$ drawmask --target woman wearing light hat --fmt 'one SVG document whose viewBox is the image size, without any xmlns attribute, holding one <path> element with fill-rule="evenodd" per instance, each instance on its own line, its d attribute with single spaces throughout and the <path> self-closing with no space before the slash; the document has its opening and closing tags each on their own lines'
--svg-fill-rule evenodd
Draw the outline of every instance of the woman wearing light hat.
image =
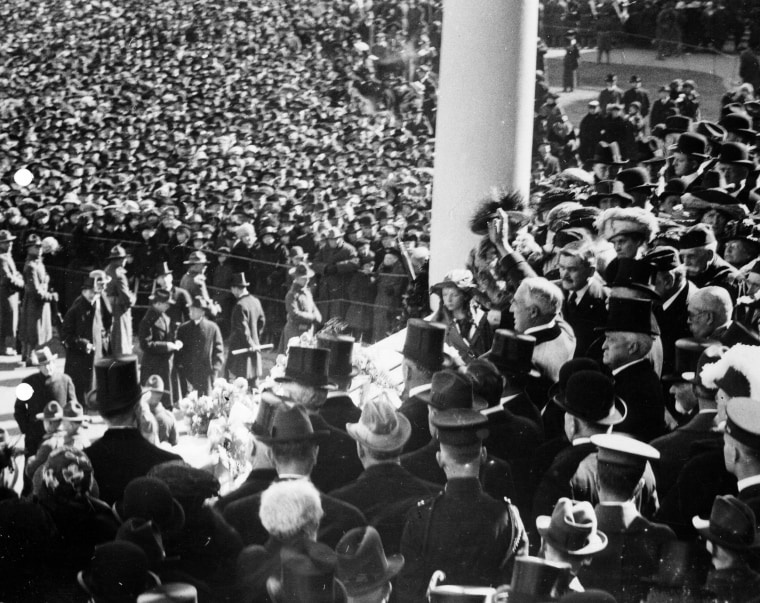
<svg viewBox="0 0 760 603">
<path fill-rule="evenodd" d="M 299 337 L 305 332 L 312 330 L 322 322 L 322 316 L 313 298 L 309 283 L 314 276 L 313 270 L 304 262 L 296 265 L 289 270 L 289 275 L 292 279 L 291 287 L 285 297 L 286 322 L 280 343 L 280 350 L 284 352 L 290 338 Z"/>
</svg>

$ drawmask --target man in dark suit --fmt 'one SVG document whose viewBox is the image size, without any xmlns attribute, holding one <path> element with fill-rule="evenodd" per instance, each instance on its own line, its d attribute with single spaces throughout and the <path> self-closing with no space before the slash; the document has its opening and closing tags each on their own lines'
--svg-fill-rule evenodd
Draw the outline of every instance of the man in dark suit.
<svg viewBox="0 0 760 603">
<path fill-rule="evenodd" d="M 177 351 L 175 359 L 183 396 L 193 390 L 197 390 L 199 395 L 207 395 L 211 390 L 214 381 L 222 369 L 224 362 L 224 351 L 221 333 L 217 325 L 205 317 L 209 306 L 207 300 L 201 296 L 195 296 L 190 309 L 190 320 L 179 326 L 177 330 L 177 340 L 182 343 L 181 349 Z"/>
<path fill-rule="evenodd" d="M 248 291 L 249 284 L 246 279 L 245 273 L 241 272 L 233 275 L 231 286 L 231 292 L 238 299 L 232 311 L 230 327 L 231 331 L 229 342 L 230 351 L 225 368 L 225 373 L 229 378 L 242 377 L 247 379 L 251 387 L 255 386 L 257 380 L 261 373 L 260 342 L 259 337 L 265 326 L 265 316 L 260 301 Z"/>
<path fill-rule="evenodd" d="M 309 480 L 311 472 L 318 458 L 320 443 L 330 436 L 327 430 L 314 431 L 305 409 L 297 406 L 287 410 L 283 404 L 275 413 L 271 433 L 260 437 L 261 441 L 270 446 L 270 455 L 278 475 L 277 480 L 300 479 Z M 321 492 L 321 499 L 324 515 L 319 527 L 318 540 L 334 548 L 345 533 L 352 528 L 368 525 L 360 510 Z M 265 543 L 268 537 L 259 517 L 261 493 L 242 498 L 227 505 L 223 513 L 224 518 L 240 535 L 245 545 Z"/>
<path fill-rule="evenodd" d="M 572 328 L 576 338 L 575 357 L 584 356 L 591 345 L 598 335 L 595 330 L 605 324 L 607 317 L 606 303 L 609 293 L 596 273 L 596 254 L 590 242 L 576 241 L 564 246 L 560 251 L 559 262 L 560 280 L 556 284 L 561 287 L 564 297 L 562 312 L 565 319 Z"/>
<path fill-rule="evenodd" d="M 443 368 L 444 360 L 443 350 L 446 333 L 446 326 L 440 323 L 434 323 L 415 318 L 408 321 L 403 353 L 404 389 L 400 411 L 410 421 L 412 432 L 405 448 L 406 453 L 419 449 L 430 441 L 427 404 L 421 396 L 430 389 L 433 374 Z"/>
<path fill-rule="evenodd" d="M 328 370 L 328 378 L 336 385 L 337 389 L 332 391 L 328 391 L 326 401 L 319 410 L 319 415 L 333 428 L 345 431 L 347 423 L 356 423 L 359 419 L 361 412 L 347 392 L 356 373 L 352 366 L 352 357 L 355 338 L 345 335 L 318 335 L 318 345 L 330 350 Z"/>
<path fill-rule="evenodd" d="M 630 107 L 633 102 L 639 102 L 641 105 L 641 115 L 646 118 L 648 116 L 650 109 L 650 98 L 647 90 L 642 88 L 642 78 L 638 75 L 632 75 L 630 80 L 631 87 L 623 93 L 622 101 L 627 115 Z"/>
<path fill-rule="evenodd" d="M 760 518 L 760 407 L 757 400 L 742 397 L 729 400 L 726 411 L 727 416 L 724 437 L 724 457 L 727 471 L 737 478 L 738 498 L 752 509 L 756 516 Z"/>
<path fill-rule="evenodd" d="M 665 525 L 650 522 L 639 513 L 634 502 L 641 485 L 649 461 L 659 458 L 659 453 L 645 443 L 617 434 L 591 436 L 591 442 L 598 447 L 597 478 L 600 503 L 595 508 L 599 528 L 608 536 L 608 546 L 594 557 L 593 566 L 580 574 L 584 586 L 606 590 L 619 600 L 643 600 L 652 584 L 643 583 L 643 579 L 656 574 L 661 551 L 665 544 L 675 539 L 673 531 Z"/>
<path fill-rule="evenodd" d="M 163 289 L 169 292 L 172 302 L 166 312 L 173 322 L 178 325 L 186 322 L 189 318 L 189 309 L 192 304 L 191 296 L 187 290 L 174 285 L 173 281 L 174 277 L 172 272 L 167 262 L 161 262 L 156 270 L 155 289 Z"/>
<path fill-rule="evenodd" d="M 89 395 L 88 406 L 97 409 L 109 427 L 102 437 L 84 450 L 92 464 L 100 490 L 100 498 L 110 504 L 120 500 L 128 483 L 135 478 L 145 476 L 153 466 L 169 461 L 182 460 L 180 456 L 153 445 L 144 438 L 138 427 L 138 416 L 141 400 L 151 392 L 141 389 L 138 379 L 136 357 L 123 357 L 118 359 L 108 358 L 95 362 L 95 373 L 97 389 Z"/>
<path fill-rule="evenodd" d="M 400 466 L 400 453 L 411 432 L 411 426 L 404 415 L 395 411 L 391 402 L 384 398 L 371 400 L 364 406 L 359 422 L 346 424 L 349 435 L 356 441 L 358 455 L 365 469 L 357 480 L 329 494 L 334 497 L 358 508 L 379 533 L 386 550 L 395 553 L 399 551 L 401 538 L 407 512 L 417 501 L 440 492 L 440 487 L 417 478 Z"/>
<path fill-rule="evenodd" d="M 440 445 L 437 436 L 437 431 L 432 421 L 436 414 L 445 410 L 466 408 L 480 411 L 486 408 L 485 400 L 475 399 L 472 383 L 465 377 L 452 369 L 445 369 L 434 374 L 430 390 L 421 396 L 428 408 L 428 421 L 431 438 L 428 444 L 419 449 L 401 456 L 401 466 L 420 479 L 442 486 L 446 483 L 446 475 L 438 460 Z M 487 454 L 486 459 L 479 465 L 479 477 L 482 488 L 488 494 L 498 500 L 516 497 L 516 490 L 513 482 L 511 468 L 507 462 Z"/>
<path fill-rule="evenodd" d="M 626 418 L 618 427 L 619 431 L 629 434 L 643 441 L 649 441 L 664 433 L 664 400 L 660 382 L 647 356 L 653 345 L 651 312 L 652 300 L 620 298 L 610 298 L 609 317 L 605 328 L 605 341 L 603 345 L 603 362 L 611 370 L 615 383 L 615 394 L 626 402 L 628 413 Z"/>
<path fill-rule="evenodd" d="M 718 243 L 711 227 L 705 224 L 696 224 L 685 231 L 679 240 L 678 248 L 680 256 L 686 271 L 686 277 L 699 288 L 714 285 L 727 289 L 731 295 L 732 299 L 736 299 L 738 270 L 721 258 L 717 251 Z"/>
<path fill-rule="evenodd" d="M 173 359 L 175 351 L 180 350 L 183 344 L 176 339 L 176 326 L 166 312 L 173 303 L 169 292 L 159 288 L 150 297 L 151 306 L 144 315 L 138 327 L 138 337 L 143 354 L 140 373 L 141 384 L 145 385 L 151 375 L 158 375 L 162 379 L 166 389 L 161 401 L 165 407 L 171 408 L 173 399 L 172 390 Z"/>
</svg>

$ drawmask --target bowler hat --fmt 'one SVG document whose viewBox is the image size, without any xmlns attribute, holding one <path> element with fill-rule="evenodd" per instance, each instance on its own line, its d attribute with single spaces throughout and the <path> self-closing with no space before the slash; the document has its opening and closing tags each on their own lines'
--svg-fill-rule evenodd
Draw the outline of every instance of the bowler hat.
<svg viewBox="0 0 760 603">
<path fill-rule="evenodd" d="M 146 393 L 140 386 L 138 378 L 137 359 L 134 355 L 117 358 L 104 358 L 95 362 L 94 368 L 96 383 L 96 389 L 88 393 L 87 398 L 88 407 L 98 411 L 101 415 L 106 416 L 116 414 L 133 406 Z"/>
<path fill-rule="evenodd" d="M 597 519 L 592 505 L 587 501 L 573 501 L 568 498 L 562 497 L 557 501 L 551 516 L 539 515 L 536 519 L 536 527 L 542 539 L 563 553 L 572 556 L 583 556 L 592 555 L 605 549 L 608 542 L 607 536 L 597 529 Z"/>
<path fill-rule="evenodd" d="M 512 375 L 526 375 L 538 378 L 540 374 L 533 364 L 532 360 L 536 339 L 531 335 L 519 334 L 513 330 L 503 329 L 498 329 L 494 332 L 491 350 L 480 357 L 492 362 L 501 372 Z"/>
<path fill-rule="evenodd" d="M 303 551 L 285 547 L 280 554 L 281 570 L 279 577 L 273 576 L 267 581 L 267 589 L 272 600 L 276 603 L 344 603 L 347 599 L 346 590 L 342 583 L 335 578 L 337 559 L 334 551 L 323 543 L 309 542 Z"/>
<path fill-rule="evenodd" d="M 435 371 L 440 369 L 444 362 L 444 342 L 446 334 L 446 326 L 440 323 L 430 322 L 415 317 L 407 322 L 407 330 L 402 355 L 427 369 Z"/>
<path fill-rule="evenodd" d="M 164 289 L 159 288 L 154 291 L 154 293 L 149 297 L 149 301 L 153 303 L 158 303 L 173 304 L 175 303 L 172 297 L 170 292 Z"/>
<path fill-rule="evenodd" d="M 335 385 L 329 381 L 328 371 L 330 351 L 325 348 L 314 348 L 298 346 L 291 346 L 288 351 L 288 357 L 284 376 L 274 379 L 280 382 L 296 382 L 303 385 L 326 389 L 335 389 Z"/>
<path fill-rule="evenodd" d="M 684 374 L 689 374 L 693 375 L 696 372 L 700 357 L 706 348 L 710 346 L 710 342 L 701 341 L 694 338 L 681 338 L 675 341 L 675 360 L 673 372 L 662 376 L 663 381 L 675 382 L 684 381 Z"/>
<path fill-rule="evenodd" d="M 362 409 L 362 413 L 358 422 L 346 424 L 346 431 L 353 439 L 365 446 L 374 450 L 389 452 L 400 450 L 408 440 L 411 434 L 411 425 L 408 419 L 401 413 L 397 412 L 391 403 L 386 398 L 382 397 L 367 402 Z"/>
<path fill-rule="evenodd" d="M 629 193 L 633 191 L 644 191 L 649 192 L 658 186 L 650 182 L 649 174 L 646 168 L 640 167 L 633 167 L 621 171 L 616 175 L 615 179 L 623 183 L 625 192 Z"/>
<path fill-rule="evenodd" d="M 563 400 L 569 378 L 578 371 L 591 371 L 602 372 L 598 362 L 590 358 L 580 357 L 571 359 L 565 362 L 560 368 L 557 382 L 551 385 L 548 391 L 548 395 L 549 399 L 556 402 Z"/>
<path fill-rule="evenodd" d="M 129 482 L 125 488 L 122 499 L 113 505 L 114 512 L 122 522 L 134 517 L 154 521 L 164 534 L 178 531 L 184 526 L 185 520 L 184 510 L 180 504 L 172 495 L 167 484 L 161 480 L 153 477 L 138 477 Z"/>
<path fill-rule="evenodd" d="M 336 577 L 344 584 L 349 597 L 360 597 L 373 591 L 386 584 L 399 573 L 404 564 L 404 559 L 402 555 L 398 554 L 387 557 L 379 534 L 373 526 L 353 528 L 343 536 L 336 547 L 337 561 Z"/>
<path fill-rule="evenodd" d="M 607 322 L 605 326 L 596 328 L 596 330 L 603 331 L 619 331 L 648 334 L 652 336 L 653 332 L 651 315 L 652 311 L 652 301 L 648 299 L 626 298 L 618 298 L 614 297 L 609 299 L 609 310 Z"/>
<path fill-rule="evenodd" d="M 627 406 L 614 392 L 614 381 L 600 371 L 592 370 L 581 370 L 569 376 L 563 397 L 554 399 L 555 403 L 567 413 L 588 422 L 603 425 L 615 425 L 621 423 L 627 415 Z"/>
<path fill-rule="evenodd" d="M 125 249 L 120 245 L 116 245 L 111 248 L 110 253 L 107 259 L 109 260 L 120 259 L 124 259 L 127 257 L 127 253 Z"/>
<path fill-rule="evenodd" d="M 145 552 L 137 545 L 131 542 L 121 541 L 113 541 L 95 547 L 88 569 L 79 572 L 77 579 L 81 587 L 97 600 L 112 601 L 134 601 L 141 592 L 160 584 L 159 578 L 148 570 L 149 564 Z"/>
<path fill-rule="evenodd" d="M 59 420 L 63 418 L 63 410 L 60 404 L 56 401 L 49 401 L 45 406 L 42 412 L 35 415 L 36 420 L 46 420 L 50 421 Z"/>
<path fill-rule="evenodd" d="M 708 140 L 702 135 L 690 132 L 685 132 L 680 135 L 676 144 L 671 146 L 672 150 L 691 156 L 704 159 L 708 157 L 707 151 L 708 147 Z"/>
<path fill-rule="evenodd" d="M 250 285 L 247 280 L 244 272 L 240 272 L 238 273 L 234 273 L 231 280 L 230 284 L 230 288 L 234 287 L 241 288 L 248 288 Z"/>
<path fill-rule="evenodd" d="M 690 117 L 679 115 L 673 115 L 666 118 L 665 122 L 665 133 L 687 133 L 690 127 L 692 122 Z"/>
<path fill-rule="evenodd" d="M 720 154 L 717 160 L 721 163 L 724 163 L 743 166 L 753 170 L 754 166 L 754 162 L 750 159 L 749 147 L 743 143 L 737 142 L 727 142 L 722 144 Z"/>
<path fill-rule="evenodd" d="M 719 496 L 714 499 L 709 519 L 702 519 L 698 516 L 692 517 L 692 524 L 702 537 L 729 550 L 742 551 L 760 548 L 760 537 L 757 532 L 755 515 L 752 509 L 744 502 L 732 495 Z"/>
<path fill-rule="evenodd" d="M 270 432 L 258 436 L 263 443 L 270 445 L 279 443 L 302 442 L 321 442 L 329 436 L 329 430 L 320 430 L 314 431 L 312 424 L 306 411 L 298 405 L 292 408 L 280 407 L 275 411 Z"/>
<path fill-rule="evenodd" d="M 723 117 L 718 123 L 725 128 L 728 132 L 735 133 L 745 136 L 751 139 L 755 137 L 756 132 L 752 127 L 752 121 L 749 116 L 737 113 L 731 113 Z"/>
<path fill-rule="evenodd" d="M 344 379 L 354 377 L 359 372 L 352 366 L 352 356 L 355 339 L 347 335 L 325 335 L 317 335 L 318 346 L 329 350 L 328 378 Z"/>
<path fill-rule="evenodd" d="M 454 408 L 466 408 L 482 410 L 488 407 L 487 402 L 474 394 L 472 382 L 456 370 L 450 369 L 445 369 L 437 372 L 433 375 L 430 389 L 417 395 L 421 400 L 439 411 L 448 410 Z"/>
</svg>

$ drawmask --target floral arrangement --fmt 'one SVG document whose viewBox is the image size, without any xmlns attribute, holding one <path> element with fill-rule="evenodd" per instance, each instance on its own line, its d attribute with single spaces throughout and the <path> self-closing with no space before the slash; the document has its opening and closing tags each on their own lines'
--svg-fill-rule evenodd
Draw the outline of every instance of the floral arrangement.
<svg viewBox="0 0 760 603">
<path fill-rule="evenodd" d="M 401 404 L 400 395 L 403 386 L 403 382 L 393 378 L 389 372 L 380 366 L 374 353 L 368 348 L 359 348 L 359 352 L 355 352 L 352 363 L 358 372 L 354 379 L 355 388 L 351 392 L 359 390 L 360 394 L 358 404 L 361 409 L 369 401 L 384 395 L 388 397 L 398 408 Z"/>
<path fill-rule="evenodd" d="M 189 422 L 190 432 L 194 435 L 206 435 L 211 421 L 217 419 L 229 417 L 234 402 L 247 397 L 248 384 L 244 378 L 238 378 L 232 383 L 220 378 L 215 381 L 210 395 L 198 396 L 198 391 L 193 391 L 179 402 L 180 409 Z"/>
</svg>

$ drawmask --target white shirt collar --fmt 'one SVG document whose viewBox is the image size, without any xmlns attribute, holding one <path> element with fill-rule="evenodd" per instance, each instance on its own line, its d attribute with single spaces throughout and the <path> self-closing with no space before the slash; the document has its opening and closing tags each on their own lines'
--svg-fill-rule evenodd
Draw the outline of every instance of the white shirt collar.
<svg viewBox="0 0 760 603">
<path fill-rule="evenodd" d="M 612 375 L 615 376 L 620 373 L 620 372 L 633 365 L 644 360 L 646 360 L 646 357 L 643 357 L 628 363 L 617 368 L 613 370 L 612 371 Z"/>
<path fill-rule="evenodd" d="M 749 487 L 760 483 L 760 474 L 753 476 L 739 480 L 738 480 L 737 484 L 737 488 L 739 492 Z"/>
<path fill-rule="evenodd" d="M 701 409 L 703 410 L 699 410 L 697 414 L 717 414 L 717 409 Z"/>
<path fill-rule="evenodd" d="M 430 390 L 432 386 L 432 383 L 425 384 L 409 389 L 409 399 L 419 394 Z"/>
<path fill-rule="evenodd" d="M 549 323 L 529 328 L 525 330 L 523 334 L 527 335 L 539 331 L 553 328 L 556 324 L 556 319 L 552 319 Z"/>
<path fill-rule="evenodd" d="M 568 292 L 568 297 L 574 293 L 575 293 L 575 303 L 578 304 L 588 290 L 590 285 L 590 278 L 584 286 L 580 289 L 576 291 L 572 291 Z"/>
<path fill-rule="evenodd" d="M 573 439 L 573 440 L 571 444 L 573 446 L 579 446 L 591 442 L 590 437 L 580 437 Z"/>
<path fill-rule="evenodd" d="M 688 286 L 688 280 L 684 279 L 680 288 L 670 297 L 665 301 L 662 305 L 663 310 L 667 310 L 674 301 L 677 296 Z"/>
</svg>

